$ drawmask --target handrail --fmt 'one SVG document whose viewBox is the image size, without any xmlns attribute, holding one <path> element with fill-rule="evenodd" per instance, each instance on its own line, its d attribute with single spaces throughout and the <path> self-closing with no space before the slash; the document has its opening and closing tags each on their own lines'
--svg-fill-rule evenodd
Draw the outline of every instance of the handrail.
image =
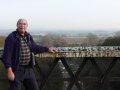
<svg viewBox="0 0 120 90">
<path fill-rule="evenodd" d="M 81 47 L 56 47 L 57 52 L 55 54 L 45 53 L 35 54 L 36 56 L 41 57 L 120 57 L 120 46 L 87 46 L 89 47 L 85 46 L 87 47 L 83 46 L 79 46 Z M 2 54 L 3 53 L 3 49 L 0 49 L 0 58 Z"/>
</svg>

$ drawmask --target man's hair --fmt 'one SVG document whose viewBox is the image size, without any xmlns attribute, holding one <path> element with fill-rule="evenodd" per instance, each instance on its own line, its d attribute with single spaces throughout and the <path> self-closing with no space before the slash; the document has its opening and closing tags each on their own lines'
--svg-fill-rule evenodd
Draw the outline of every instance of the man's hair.
<svg viewBox="0 0 120 90">
<path fill-rule="evenodd" d="M 18 18 L 17 24 L 17 26 L 19 22 L 23 20 L 27 22 L 27 20 L 26 19 L 20 18 L 19 20 Z"/>
</svg>

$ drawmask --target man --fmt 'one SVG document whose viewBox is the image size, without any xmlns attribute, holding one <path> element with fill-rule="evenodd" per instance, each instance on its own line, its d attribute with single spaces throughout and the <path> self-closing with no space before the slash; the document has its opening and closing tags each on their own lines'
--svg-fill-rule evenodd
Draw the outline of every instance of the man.
<svg viewBox="0 0 120 90">
<path fill-rule="evenodd" d="M 46 52 L 55 53 L 56 51 L 56 49 L 51 47 L 49 48 L 37 45 L 36 44 L 33 39 L 31 35 L 27 32 L 27 29 L 28 25 L 27 20 L 23 19 L 19 19 L 17 23 L 17 27 L 16 31 L 14 31 L 8 35 L 8 36 L 5 40 L 4 50 L 3 57 L 3 62 L 7 70 L 7 73 L 10 84 L 9 90 L 21 90 L 21 84 L 23 84 L 26 90 L 39 90 L 38 86 L 33 70 L 32 66 L 33 66 L 35 61 L 34 60 L 33 56 L 33 52 L 37 53 Z"/>
</svg>

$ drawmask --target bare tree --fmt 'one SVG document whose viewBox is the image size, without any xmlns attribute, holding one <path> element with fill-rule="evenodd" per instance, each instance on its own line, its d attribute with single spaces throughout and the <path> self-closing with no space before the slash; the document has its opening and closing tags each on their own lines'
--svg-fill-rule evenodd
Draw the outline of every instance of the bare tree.
<svg viewBox="0 0 120 90">
<path fill-rule="evenodd" d="M 99 39 L 97 35 L 96 34 L 88 33 L 89 34 L 85 37 L 88 37 L 84 40 L 83 45 L 89 46 L 93 46 L 98 44 L 99 43 Z"/>
</svg>

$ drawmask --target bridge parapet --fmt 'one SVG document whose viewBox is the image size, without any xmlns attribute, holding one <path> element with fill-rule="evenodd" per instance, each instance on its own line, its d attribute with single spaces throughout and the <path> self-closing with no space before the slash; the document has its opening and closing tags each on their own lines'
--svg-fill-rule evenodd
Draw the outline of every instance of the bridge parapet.
<svg viewBox="0 0 120 90">
<path fill-rule="evenodd" d="M 83 46 L 84 47 L 56 47 L 57 51 L 56 54 L 44 53 L 36 54 L 36 56 L 41 57 L 120 57 L 120 46 L 93 46 L 89 47 L 91 46 L 87 47 Z M 1 47 L 0 52 L 0 57 L 1 57 L 3 53 L 3 49 Z"/>
<path fill-rule="evenodd" d="M 43 57 L 120 57 L 120 47 L 118 46 L 94 46 L 92 47 L 56 47 L 57 51 L 57 53 L 53 55 L 53 54 L 46 53 L 42 53 L 38 56 Z"/>
<path fill-rule="evenodd" d="M 47 83 L 46 83 L 48 80 L 50 76 L 57 64 L 62 64 L 69 76 L 70 77 L 64 78 L 63 77 L 63 81 L 68 82 L 65 89 L 63 90 L 72 90 L 72 87 L 75 85 L 78 90 L 84 90 L 83 86 L 84 84 L 85 83 L 94 82 L 98 83 L 98 86 L 96 90 L 113 90 L 108 88 L 112 88 L 109 84 L 112 82 L 120 81 L 120 77 L 118 76 L 110 76 L 112 72 L 112 69 L 119 64 L 120 58 L 120 47 L 118 46 L 95 46 L 93 47 L 56 47 L 57 51 L 57 53 L 55 54 L 44 53 L 36 54 L 36 56 L 43 57 L 43 58 L 50 57 L 54 57 L 56 58 L 51 58 L 49 59 L 54 59 L 48 70 L 45 74 L 41 69 L 38 62 L 36 60 L 36 64 L 35 66 L 39 73 L 42 78 L 40 85 L 40 90 L 44 90 L 44 88 Z M 74 65 L 74 66 L 78 68 L 75 68 L 75 72 L 73 71 L 72 70 L 71 66 L 68 62 L 68 61 L 70 58 L 64 58 L 66 57 L 81 57 L 76 59 L 80 60 L 78 61 L 80 62 Z M 89 75 L 91 69 L 95 69 L 95 75 Z M 1 57 L 3 53 L 3 49 L 1 49 L 0 52 L 0 57 Z M 104 64 L 104 62 L 107 60 L 107 63 Z M 88 66 L 88 64 L 90 64 L 89 67 L 91 68 L 87 68 Z M 86 73 L 85 71 L 86 71 L 90 71 Z M 98 59 L 100 58 L 101 60 Z M 99 61 L 100 63 L 97 62 Z M 73 61 L 75 61 L 74 59 Z M 101 63 L 102 61 L 103 63 Z M 74 58 L 71 58 L 72 59 Z M 87 70 L 88 69 L 90 70 Z M 84 73 L 85 72 L 85 75 Z M 106 89 L 107 88 L 109 89 Z"/>
</svg>

